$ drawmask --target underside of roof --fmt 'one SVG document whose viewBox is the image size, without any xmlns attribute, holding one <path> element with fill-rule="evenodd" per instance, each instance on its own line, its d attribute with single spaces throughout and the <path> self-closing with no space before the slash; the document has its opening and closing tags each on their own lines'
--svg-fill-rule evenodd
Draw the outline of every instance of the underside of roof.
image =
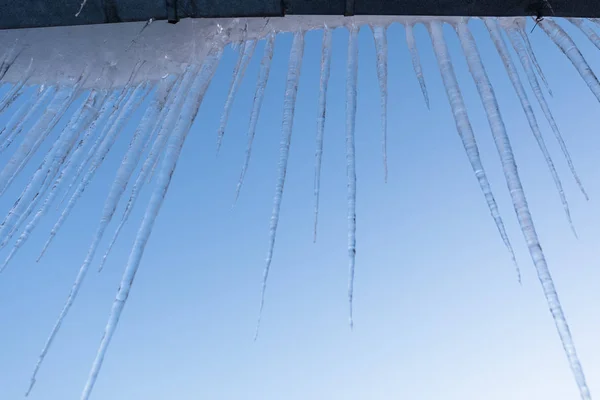
<svg viewBox="0 0 600 400">
<path fill-rule="evenodd" d="M 0 29 L 6 29 L 95 24 L 155 20 L 168 20 L 175 22 L 182 18 L 266 17 L 292 15 L 428 15 L 451 16 L 544 16 L 577 17 L 600 17 L 600 2 L 592 0 L 396 0 L 88 0 L 77 17 L 82 0 L 0 0 Z"/>
</svg>

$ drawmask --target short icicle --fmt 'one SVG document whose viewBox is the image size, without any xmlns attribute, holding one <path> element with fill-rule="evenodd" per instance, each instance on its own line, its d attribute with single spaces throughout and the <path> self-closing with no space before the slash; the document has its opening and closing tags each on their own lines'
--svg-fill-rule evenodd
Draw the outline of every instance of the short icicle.
<svg viewBox="0 0 600 400">
<path fill-rule="evenodd" d="M 474 172 L 484 196 L 489 209 L 501 237 L 510 254 L 512 261 L 516 266 L 518 282 L 521 278 L 519 269 L 513 249 L 505 229 L 498 207 L 480 157 L 478 147 L 468 115 L 466 107 L 454 70 L 453 66 L 445 40 L 443 36 L 442 25 L 439 21 L 432 21 L 427 26 L 431 37 L 434 50 L 445 89 L 451 109 L 456 125 L 457 130 L 472 168 Z"/>
<path fill-rule="evenodd" d="M 595 30 L 588 26 L 583 19 L 577 18 L 568 18 L 569 22 L 570 22 L 581 30 L 596 47 L 600 50 L 600 37 Z"/>
<path fill-rule="evenodd" d="M 349 273 L 348 293 L 349 309 L 349 323 L 351 330 L 353 327 L 353 305 L 356 247 L 356 176 L 355 153 L 355 130 L 356 120 L 357 98 L 358 58 L 358 33 L 360 28 L 353 23 L 349 28 L 349 32 L 347 59 L 346 96 L 346 119 L 345 123 L 346 137 L 346 159 L 347 181 L 347 207 L 348 239 Z"/>
<path fill-rule="evenodd" d="M 32 71 L 33 60 L 32 58 L 28 67 L 25 71 L 21 80 L 15 84 L 11 88 L 0 101 L 0 114 L 10 107 L 16 99 L 20 97 L 23 92 L 23 87 L 28 80 L 31 75 Z"/>
<path fill-rule="evenodd" d="M 551 111 L 542 91 L 522 40 L 517 31 L 510 26 L 503 26 L 512 46 L 517 54 L 525 72 L 533 92 L 536 97 L 545 117 L 548 122 L 568 164 L 570 170 L 581 192 L 587 201 L 589 198 L 584 187 L 576 171 L 568 149 L 560 131 L 555 121 Z"/>
<path fill-rule="evenodd" d="M 280 150 L 278 166 L 278 174 L 269 231 L 269 245 L 267 253 L 264 272 L 263 276 L 259 312 L 254 339 L 257 340 L 261 320 L 269 271 L 272 260 L 282 198 L 286 175 L 292 132 L 296 99 L 304 49 L 304 31 L 295 31 L 293 41 L 290 53 L 286 81 L 286 86 L 283 105 L 282 130 L 280 144 Z"/>
<path fill-rule="evenodd" d="M 487 116 L 497 149 L 501 159 L 504 174 L 517 217 L 535 267 L 565 352 L 579 390 L 582 400 L 591 400 L 591 395 L 587 385 L 584 373 L 578 357 L 573 339 L 561 305 L 537 235 L 524 192 L 511 146 L 498 105 L 493 88 L 483 65 L 473 37 L 464 18 L 456 27 L 458 34 L 471 74 L 476 85 Z"/>
<path fill-rule="evenodd" d="M 254 53 L 257 44 L 256 40 L 246 40 L 237 61 L 234 71 L 228 94 L 221 117 L 220 124 L 217 134 L 217 151 L 219 151 L 227 124 L 232 105 L 248 65 Z"/>
<path fill-rule="evenodd" d="M 314 201 L 314 217 L 313 242 L 316 242 L 317 236 L 317 231 L 319 207 L 321 170 L 323 149 L 325 122 L 326 116 L 327 94 L 331 67 L 332 41 L 332 32 L 326 25 L 323 30 L 322 51 L 320 69 L 320 79 L 318 103 L 317 118 L 316 150 L 315 155 Z"/>
<path fill-rule="evenodd" d="M 378 25 L 372 27 L 375 44 L 376 54 L 376 65 L 377 75 L 380 92 L 380 98 L 382 137 L 382 146 L 384 173 L 384 180 L 387 184 L 388 171 L 387 160 L 387 106 L 388 92 L 387 88 L 388 74 L 388 57 L 387 34 L 386 35 L 387 27 Z"/>
<path fill-rule="evenodd" d="M 164 200 L 182 148 L 193 121 L 216 69 L 222 53 L 221 47 L 215 47 L 209 53 L 200 72 L 189 91 L 189 95 L 183 106 L 179 111 L 180 115 L 176 125 L 169 138 L 159 175 L 145 214 L 137 235 L 118 289 L 101 342 L 80 399 L 85 400 L 89 399 L 100 370 L 109 345 L 118 324 L 121 314 L 131 290 L 132 285 L 155 221 Z"/>
<path fill-rule="evenodd" d="M 405 29 L 406 39 L 414 71 L 419 83 L 427 108 L 430 109 L 430 105 L 428 93 L 423 73 L 419 54 L 414 35 L 414 24 L 406 24 Z"/>
<path fill-rule="evenodd" d="M 577 236 L 571 216 L 569 207 L 560 177 L 557 172 L 540 130 L 532 107 L 530 103 L 516 68 L 511 57 L 508 49 L 499 29 L 495 19 L 488 18 L 483 20 L 493 42 L 502 60 L 510 80 L 520 101 L 522 107 L 525 113 L 532 132 L 544 157 L 552 176 L 560 197 L 567 219 L 574 234 Z"/>
<path fill-rule="evenodd" d="M 525 18 L 517 19 L 516 20 L 515 28 L 520 35 L 525 45 L 526 50 L 528 57 L 533 65 L 544 85 L 550 96 L 553 96 L 552 90 L 551 90 L 548 82 L 538 61 L 526 30 L 526 22 Z"/>
</svg>

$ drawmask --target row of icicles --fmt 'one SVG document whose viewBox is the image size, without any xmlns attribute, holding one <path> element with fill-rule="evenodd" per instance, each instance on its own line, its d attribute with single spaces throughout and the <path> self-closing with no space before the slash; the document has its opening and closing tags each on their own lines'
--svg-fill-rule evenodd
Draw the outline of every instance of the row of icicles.
<svg viewBox="0 0 600 400">
<path fill-rule="evenodd" d="M 66 302 L 42 350 L 34 370 L 27 395 L 33 387 L 40 367 L 81 286 L 101 240 L 139 163 L 144 161 L 134 182 L 123 214 L 100 263 L 101 268 L 135 204 L 141 189 L 157 168 L 158 174 L 152 194 L 132 249 L 95 360 L 80 399 L 89 398 L 127 298 L 157 215 L 163 202 L 182 147 L 220 60 L 227 38 L 217 35 L 202 65 L 188 65 L 181 76 L 167 75 L 154 87 L 148 82 L 133 84 L 144 61 L 138 62 L 125 86 L 112 89 L 95 89 L 84 92 L 85 99 L 73 114 L 5 218 L 0 227 L 0 248 L 4 248 L 17 232 L 22 230 L 0 269 L 4 270 L 61 192 L 66 205 L 50 234 L 38 259 L 42 256 L 90 182 L 127 122 L 149 94 L 153 96 L 131 140 L 106 199 L 100 221 Z M 591 399 L 582 368 L 532 221 L 507 134 L 493 89 L 465 18 L 454 26 L 488 119 L 516 214 L 582 399 Z M 543 87 L 550 91 L 525 31 L 524 19 L 487 19 L 483 20 L 503 63 L 555 182 L 566 216 L 574 231 L 567 201 L 561 183 L 541 134 L 539 126 L 502 32 L 506 35 L 522 66 L 534 94 L 562 150 L 580 190 L 587 197 L 545 98 Z M 0 132 L 0 151 L 4 151 L 20 136 L 22 141 L 0 173 L 0 195 L 4 193 L 82 91 L 87 76 L 85 70 L 73 86 L 42 85 L 17 109 Z M 475 138 L 442 31 L 442 21 L 432 17 L 426 23 L 458 133 L 501 237 L 516 265 L 515 257 L 481 160 Z M 356 211 L 355 132 L 358 56 L 357 36 L 360 28 L 349 18 L 346 96 L 346 134 L 348 246 L 350 275 L 348 291 L 351 327 L 356 238 Z M 269 231 L 269 241 L 261 293 L 258 329 L 275 241 L 291 139 L 295 105 L 304 47 L 304 31 L 296 31 L 293 37 L 286 80 L 277 182 Z M 331 62 L 332 31 L 325 25 L 323 32 L 316 138 L 314 232 L 316 239 L 327 91 Z M 236 201 L 249 164 L 254 136 L 270 71 L 276 33 L 267 34 L 256 86 L 248 130 L 246 154 L 236 191 Z M 553 19 L 543 19 L 538 25 L 569 59 L 600 102 L 600 83 L 568 34 Z M 386 26 L 371 26 L 375 43 L 377 73 L 380 89 L 383 161 L 386 179 L 387 45 Z M 239 52 L 217 135 L 220 147 L 234 98 L 257 45 L 256 40 L 248 40 L 238 45 Z M 414 69 L 427 106 L 429 100 L 411 23 L 405 24 L 406 38 Z M 25 92 L 27 78 L 11 87 L 0 101 L 0 113 L 5 111 Z M 573 19 L 573 23 L 600 49 L 600 38 L 592 26 L 599 22 Z M 0 68 L 0 79 L 6 74 L 19 52 L 12 47 L 4 56 Z M 32 128 L 23 130 L 29 121 Z"/>
</svg>

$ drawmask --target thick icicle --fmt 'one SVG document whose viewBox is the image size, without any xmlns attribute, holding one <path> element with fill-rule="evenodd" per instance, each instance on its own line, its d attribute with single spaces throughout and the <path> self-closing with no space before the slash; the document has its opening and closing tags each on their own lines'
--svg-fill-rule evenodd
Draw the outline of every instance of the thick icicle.
<svg viewBox="0 0 600 400">
<path fill-rule="evenodd" d="M 575 229 L 572 220 L 566 196 L 563 189 L 562 184 L 539 128 L 537 120 L 522 83 L 505 42 L 497 25 L 497 21 L 494 19 L 483 19 L 493 42 L 503 62 L 505 68 L 522 106 L 533 134 L 549 168 L 560 197 L 567 218 L 572 230 L 575 234 Z"/>
<path fill-rule="evenodd" d="M 237 92 L 242 81 L 248 65 L 254 53 L 257 44 L 256 40 L 246 40 L 240 53 L 234 71 L 228 94 L 221 117 L 220 124 L 217 134 L 217 152 L 221 146 L 223 135 L 224 135 L 228 120 L 230 111 Z"/>
<path fill-rule="evenodd" d="M 91 122 L 94 116 L 97 111 L 95 107 L 101 103 L 106 96 L 103 92 L 92 91 L 87 100 L 73 116 L 66 127 L 61 136 L 61 140 L 56 144 L 57 148 L 52 155 L 48 157 L 48 162 L 45 161 L 45 166 L 48 170 L 49 179 L 55 176 L 74 146 L 77 139 L 81 133 Z M 49 194 L 42 205 L 42 206 L 27 225 L 15 243 L 9 254 L 0 268 L 0 272 L 5 268 L 21 246 L 23 245 L 53 200 L 56 194 L 56 188 L 60 183 L 67 166 L 55 181 Z M 88 140 L 84 136 L 81 141 Z M 84 143 L 80 142 L 80 146 Z"/>
<path fill-rule="evenodd" d="M 519 33 L 522 39 L 525 44 L 526 51 L 530 60 L 547 90 L 551 97 L 553 96 L 552 91 L 540 65 L 538 61 L 534 51 L 528 35 L 525 28 L 525 19 L 517 20 L 517 27 L 516 29 Z"/>
<path fill-rule="evenodd" d="M 110 314 L 98 351 L 85 386 L 81 396 L 81 400 L 88 400 L 93 388 L 109 345 L 128 297 L 146 245 L 150 236 L 155 220 L 162 205 L 178 160 L 184 142 L 218 64 L 222 52 L 221 47 L 212 49 L 204 63 L 201 71 L 189 91 L 190 95 L 185 102 L 174 130 L 170 135 L 157 183 L 153 192 L 137 235 L 115 299 Z"/>
<path fill-rule="evenodd" d="M 126 123 L 139 106 L 149 92 L 149 88 L 147 84 L 143 83 L 137 86 L 129 100 L 125 104 L 118 114 L 118 116 L 103 139 L 92 159 L 88 170 L 75 190 L 63 212 L 53 227 L 47 240 L 38 258 L 38 262 L 44 254 L 57 232 L 71 212 L 78 200 L 93 177 L 97 169 L 103 161 L 113 145 L 117 137 Z"/>
<path fill-rule="evenodd" d="M 372 29 L 375 42 L 376 54 L 376 64 L 377 74 L 380 91 L 381 124 L 382 130 L 382 146 L 384 173 L 384 181 L 387 182 L 388 171 L 387 162 L 387 100 L 388 96 L 387 91 L 387 77 L 388 73 L 387 60 L 387 44 L 386 27 L 380 26 L 373 26 Z"/>
<path fill-rule="evenodd" d="M 411 24 L 406 24 L 405 27 L 407 45 L 410 53 L 414 71 L 419 83 L 424 99 L 428 109 L 430 108 L 429 98 L 423 74 L 421 65 L 420 58 L 414 35 L 414 26 Z"/>
<path fill-rule="evenodd" d="M 313 241 L 316 242 L 317 234 L 320 186 L 321 168 L 323 149 L 324 133 L 326 113 L 327 94 L 331 65 L 331 56 L 332 34 L 329 28 L 325 26 L 323 32 L 322 51 L 320 71 L 320 81 L 318 102 L 317 121 L 316 149 L 315 156 L 314 200 L 314 218 Z"/>
<path fill-rule="evenodd" d="M 491 83 L 483 65 L 473 37 L 465 21 L 457 25 L 457 31 L 471 74 L 476 85 L 487 116 L 497 149 L 501 159 L 504 173 L 515 211 L 536 270 L 568 360 L 583 400 L 591 400 L 591 395 L 586 383 L 584 373 L 577 355 L 572 337 L 539 241 L 522 186 L 511 146 Z"/>
<path fill-rule="evenodd" d="M 567 18 L 571 23 L 579 28 L 600 51 L 600 37 L 595 30 L 588 26 L 583 19 L 577 18 Z"/>
<path fill-rule="evenodd" d="M 446 92 L 456 125 L 457 130 L 472 168 L 474 172 L 484 196 L 489 209 L 501 237 L 513 260 L 516 266 L 516 258 L 507 234 L 490 185 L 481 160 L 477 144 L 467 112 L 460 88 L 458 84 L 452 63 L 443 34 L 441 22 L 433 21 L 427 25 L 431 37 L 434 50 Z M 520 282 L 520 273 L 517 266 L 518 279 Z"/>
<path fill-rule="evenodd" d="M 358 35 L 359 29 L 353 22 L 352 24 L 348 41 L 347 66 L 346 97 L 346 153 L 347 175 L 347 209 L 348 231 L 349 278 L 348 292 L 349 308 L 349 323 L 352 330 L 353 327 L 353 299 L 356 249 L 356 176 L 355 153 L 355 128 L 357 101 L 358 52 Z"/>
<path fill-rule="evenodd" d="M 102 269 L 110 252 L 131 212 L 142 188 L 151 169 L 155 162 L 159 157 L 171 131 L 175 125 L 181 108 L 190 89 L 191 84 L 198 71 L 194 66 L 188 66 L 179 85 L 177 92 L 172 91 L 167 104 L 164 108 L 167 112 L 166 116 L 162 122 L 153 144 L 139 173 L 134 184 L 128 201 L 125 210 L 101 261 L 99 269 Z"/>
<path fill-rule="evenodd" d="M 560 49 L 569 59 L 577 70 L 592 92 L 600 103 L 600 83 L 594 73 L 574 42 L 570 37 L 555 21 L 548 19 L 543 19 L 539 24 L 542 29 L 548 36 Z"/>
<path fill-rule="evenodd" d="M 510 27 L 505 27 L 505 31 L 514 49 L 517 54 L 526 74 L 533 92 L 536 97 L 541 108 L 556 138 L 568 164 L 570 170 L 580 190 L 586 199 L 589 199 L 581 181 L 576 171 L 571 157 L 565 142 L 557 125 L 547 102 L 541 89 L 527 53 L 522 41 L 517 32 Z"/>
<path fill-rule="evenodd" d="M 272 260 L 278 222 L 287 168 L 292 132 L 296 100 L 304 49 L 304 31 L 298 31 L 294 33 L 293 41 L 290 53 L 286 81 L 286 86 L 283 105 L 282 130 L 280 144 L 280 149 L 277 180 L 269 231 L 269 245 L 267 253 L 264 273 L 262 281 L 262 285 L 259 312 L 255 335 L 255 341 L 257 337 L 263 309 L 266 289 L 270 266 Z"/>
<path fill-rule="evenodd" d="M 245 158 L 238 183 L 236 187 L 235 202 L 237 201 L 245 176 L 248 167 L 251 154 L 252 146 L 256 130 L 258 119 L 264 96 L 265 89 L 269 78 L 271 63 L 273 55 L 275 39 L 275 35 L 272 31 L 267 37 L 256 86 L 252 108 L 248 132 L 248 142 L 245 154 Z"/>
</svg>

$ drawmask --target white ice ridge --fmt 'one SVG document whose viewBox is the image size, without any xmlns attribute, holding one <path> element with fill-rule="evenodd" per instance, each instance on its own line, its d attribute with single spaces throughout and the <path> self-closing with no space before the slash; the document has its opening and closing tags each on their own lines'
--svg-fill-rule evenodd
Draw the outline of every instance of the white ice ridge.
<svg viewBox="0 0 600 400">
<path fill-rule="evenodd" d="M 68 201 L 48 237 L 45 252 L 74 208 L 84 201 L 85 190 L 118 139 L 129 143 L 106 194 L 100 219 L 90 234 L 90 244 L 66 301 L 40 354 L 30 382 L 30 391 L 53 341 L 76 296 L 119 205 L 125 204 L 100 263 L 101 268 L 135 207 L 144 185 L 153 185 L 152 194 L 134 244 L 82 399 L 89 398 L 128 296 L 183 145 L 226 45 L 239 44 L 240 54 L 230 81 L 217 135 L 221 140 L 242 79 L 254 79 L 255 89 L 248 126 L 246 151 L 236 192 L 236 201 L 248 167 L 259 118 L 273 118 L 260 113 L 269 80 L 277 33 L 294 32 L 286 80 L 277 177 L 262 286 L 259 321 L 263 310 L 268 275 L 273 261 L 279 217 L 292 142 L 294 112 L 303 59 L 304 35 L 309 30 L 323 30 L 317 103 L 314 199 L 314 235 L 316 239 L 323 140 L 326 136 L 327 92 L 332 63 L 333 31 L 340 27 L 351 32 L 347 43 L 345 144 L 347 177 L 347 202 L 350 324 L 353 325 L 354 271 L 356 264 L 356 216 L 357 182 L 355 137 L 356 131 L 358 70 L 360 62 L 358 33 L 363 26 L 371 27 L 375 43 L 379 94 L 381 135 L 369 135 L 381 141 L 387 177 L 386 138 L 387 134 L 388 74 L 387 59 L 389 26 L 395 23 L 405 26 L 408 55 L 428 108 L 430 103 L 413 28 L 418 23 L 427 27 L 459 137 L 502 240 L 516 264 L 515 256 L 478 150 L 476 138 L 442 28 L 447 23 L 455 29 L 489 121 L 515 211 L 582 399 L 591 398 L 564 313 L 559 301 L 518 174 L 516 161 L 491 83 L 468 26 L 469 18 L 437 17 L 390 17 L 295 16 L 278 18 L 211 19 L 185 20 L 176 25 L 154 22 L 0 31 L 0 84 L 4 84 L 0 104 L 0 114 L 5 114 L 5 126 L 0 126 L 0 152 L 6 152 L 6 164 L 0 166 L 0 196 L 8 196 L 20 180 L 16 178 L 32 160 L 42 160 L 29 178 L 24 180 L 0 225 L 0 250 L 9 251 L 0 267 L 0 272 L 15 263 L 14 256 L 61 197 Z M 565 157 L 571 173 L 583 194 L 587 197 L 539 81 L 547 83 L 528 37 L 525 18 L 484 18 L 491 40 L 488 48 L 497 51 L 549 169 L 569 222 L 571 217 L 563 187 L 541 134 L 541 128 L 523 84 L 527 81 Z M 573 65 L 573 76 L 580 76 L 600 102 L 600 83 L 575 42 L 562 27 L 564 21 L 548 18 L 540 22 L 538 31 L 561 50 Z M 600 37 L 592 27 L 597 21 L 569 19 L 599 49 Z M 259 73 L 251 78 L 243 73 L 255 57 L 261 58 Z M 136 129 L 123 129 L 138 108 L 142 116 Z M 513 48 L 524 75 L 519 72 L 508 45 Z M 266 46 L 257 57 L 254 49 L 261 40 Z M 150 179 L 156 167 L 159 175 L 152 184 Z M 415 79 L 411 71 L 405 79 Z"/>
</svg>

